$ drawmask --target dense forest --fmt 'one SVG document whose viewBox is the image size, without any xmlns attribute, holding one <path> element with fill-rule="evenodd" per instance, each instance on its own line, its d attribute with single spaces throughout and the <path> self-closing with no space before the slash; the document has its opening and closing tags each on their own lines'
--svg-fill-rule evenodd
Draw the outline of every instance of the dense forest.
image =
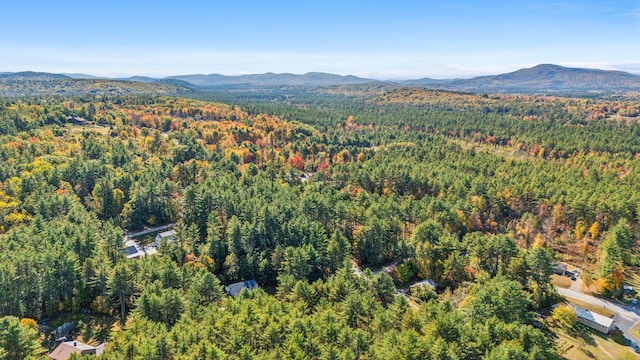
<svg viewBox="0 0 640 360">
<path fill-rule="evenodd" d="M 120 83 L 93 81 L 96 91 L 33 96 L 27 93 L 0 99 L 0 355 L 0 359 L 38 358 L 55 345 L 49 334 L 36 326 L 44 319 L 63 320 L 81 312 L 101 321 L 107 331 L 80 334 L 85 341 L 107 342 L 104 359 L 550 359 L 563 357 L 549 332 L 541 330 L 536 316 L 561 300 L 551 281 L 554 265 L 562 260 L 583 268 L 583 280 L 604 296 L 623 299 L 622 284 L 640 263 L 637 253 L 640 212 L 640 101 L 622 98 L 577 98 L 471 94 L 362 85 L 311 89 L 285 87 L 269 92 L 190 92 L 171 85 L 135 85 L 130 92 Z M 124 233 L 175 222 L 175 241 L 161 243 L 158 254 L 130 260 L 123 251 Z M 233 298 L 225 295 L 223 285 L 254 278 L 261 287 Z M 409 286 L 427 278 L 437 286 Z"/>
</svg>

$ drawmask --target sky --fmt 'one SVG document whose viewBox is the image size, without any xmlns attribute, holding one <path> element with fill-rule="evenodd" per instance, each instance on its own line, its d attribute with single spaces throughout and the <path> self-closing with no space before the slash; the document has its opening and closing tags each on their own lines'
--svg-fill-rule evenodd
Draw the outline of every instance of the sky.
<svg viewBox="0 0 640 360">
<path fill-rule="evenodd" d="M 87 1 L 20 0 L 3 2 L 0 12 L 0 72 L 39 71 L 62 73 L 81 73 L 112 77 L 143 75 L 157 77 L 184 74 L 217 74 L 234 75 L 271 72 L 305 73 L 315 71 L 382 79 L 437 78 L 463 78 L 507 72 L 544 63 L 552 63 L 566 66 L 622 70 L 640 74 L 640 0 L 532 1 L 438 1 L 280 0 L 141 1 L 133 0 Z"/>
</svg>

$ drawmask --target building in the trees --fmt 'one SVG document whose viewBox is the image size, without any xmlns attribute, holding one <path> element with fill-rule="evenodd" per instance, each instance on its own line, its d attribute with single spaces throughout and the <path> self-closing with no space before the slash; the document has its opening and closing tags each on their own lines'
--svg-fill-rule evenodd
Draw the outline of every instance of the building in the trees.
<svg viewBox="0 0 640 360">
<path fill-rule="evenodd" d="M 99 355 L 103 353 L 105 349 L 105 343 L 101 344 L 96 347 L 86 344 L 73 340 L 75 341 L 68 341 L 60 343 L 48 356 L 52 359 L 59 360 L 66 360 L 71 358 L 72 354 L 85 355 Z"/>
<path fill-rule="evenodd" d="M 155 243 L 147 246 L 142 245 L 133 240 L 129 239 L 124 243 L 124 247 L 123 251 L 127 258 L 132 258 L 136 259 L 143 256 L 152 255 L 157 253 L 157 247 Z"/>
<path fill-rule="evenodd" d="M 603 333 L 608 334 L 613 328 L 614 324 L 614 320 L 603 315 L 595 313 L 589 310 L 576 306 L 572 305 L 576 315 L 578 322 Z"/>
<path fill-rule="evenodd" d="M 123 253 L 129 258 L 139 258 L 144 256 L 156 254 L 162 241 L 175 241 L 175 230 L 170 230 L 157 234 L 154 240 L 151 244 L 144 245 L 130 238 L 125 241 L 124 246 Z"/>
<path fill-rule="evenodd" d="M 411 284 L 411 288 L 418 286 L 422 286 L 426 285 L 427 286 L 431 286 L 435 291 L 437 288 L 437 284 L 434 280 L 430 279 L 425 279 L 427 280 L 423 280 L 412 285 Z"/>
<path fill-rule="evenodd" d="M 66 322 L 54 330 L 52 333 L 53 338 L 57 341 L 62 340 L 66 340 L 70 333 L 72 329 L 72 323 L 70 322 Z"/>
<path fill-rule="evenodd" d="M 160 244 L 163 240 L 170 241 L 174 241 L 176 232 L 174 230 L 170 230 L 157 234 L 157 235 L 155 239 L 155 247 L 160 246 Z"/>
<path fill-rule="evenodd" d="M 254 279 L 250 279 L 252 280 L 243 281 L 235 283 L 225 286 L 225 292 L 229 295 L 233 297 L 237 297 L 243 289 L 247 289 L 250 290 L 259 287 L 257 283 Z"/>
<path fill-rule="evenodd" d="M 564 276 L 565 274 L 566 276 L 567 269 L 567 265 L 562 263 L 558 263 L 560 264 L 555 265 L 553 270 L 555 274 Z"/>
<path fill-rule="evenodd" d="M 143 254 L 139 246 L 135 241 L 131 240 L 127 240 L 124 245 L 123 253 L 128 257 L 126 258 L 138 258 L 142 256 Z"/>
</svg>

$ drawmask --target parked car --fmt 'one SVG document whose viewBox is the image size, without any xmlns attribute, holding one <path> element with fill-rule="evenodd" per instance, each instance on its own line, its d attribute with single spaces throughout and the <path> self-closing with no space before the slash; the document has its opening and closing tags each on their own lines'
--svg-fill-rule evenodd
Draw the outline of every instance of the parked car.
<svg viewBox="0 0 640 360">
<path fill-rule="evenodd" d="M 637 305 L 638 303 L 638 302 L 637 298 L 634 298 L 631 302 L 632 305 Z"/>
<path fill-rule="evenodd" d="M 544 327 L 542 323 L 537 321 L 533 321 L 532 326 L 538 329 L 543 329 Z"/>
</svg>

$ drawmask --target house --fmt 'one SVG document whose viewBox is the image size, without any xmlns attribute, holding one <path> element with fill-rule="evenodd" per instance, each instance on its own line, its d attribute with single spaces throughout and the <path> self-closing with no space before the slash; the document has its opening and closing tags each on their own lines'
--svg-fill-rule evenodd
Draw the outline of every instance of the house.
<svg viewBox="0 0 640 360">
<path fill-rule="evenodd" d="M 129 259 L 137 259 L 141 257 L 155 254 L 158 250 L 154 243 L 147 246 L 144 246 L 131 239 L 130 239 L 125 242 L 122 251 Z"/>
<path fill-rule="evenodd" d="M 96 347 L 85 344 L 75 340 L 73 341 L 68 341 L 60 343 L 48 356 L 52 359 L 59 360 L 68 360 L 73 354 L 86 355 L 99 355 L 103 353 L 105 349 L 105 345 L 104 343 Z"/>
<path fill-rule="evenodd" d="M 132 240 L 127 240 L 124 245 L 124 249 L 122 251 L 127 257 L 128 258 L 138 258 L 142 256 L 142 254 L 141 250 L 137 244 Z"/>
<path fill-rule="evenodd" d="M 614 320 L 605 316 L 577 306 L 571 305 L 574 310 L 577 317 L 577 322 L 585 325 L 591 328 L 601 332 L 607 334 L 613 329 L 614 325 Z"/>
<path fill-rule="evenodd" d="M 311 172 L 307 173 L 303 173 L 305 172 L 301 173 L 300 178 L 301 182 L 304 182 L 312 178 L 314 174 L 314 173 Z"/>
<path fill-rule="evenodd" d="M 553 272 L 558 275 L 562 275 L 562 276 L 566 275 L 567 269 L 567 265 L 562 263 L 559 263 L 554 266 Z"/>
<path fill-rule="evenodd" d="M 250 290 L 259 287 L 257 283 L 254 279 L 250 279 L 252 280 L 243 281 L 232 284 L 225 286 L 225 292 L 229 295 L 233 297 L 237 297 L 243 289 L 247 289 Z"/>
<path fill-rule="evenodd" d="M 88 123 L 89 122 L 85 119 L 77 116 L 73 117 L 67 117 L 67 122 L 68 122 L 75 125 L 83 125 Z"/>
<path fill-rule="evenodd" d="M 174 230 L 170 230 L 158 234 L 155 239 L 155 247 L 160 246 L 160 245 L 163 240 L 170 241 L 174 241 L 176 232 Z"/>
<path fill-rule="evenodd" d="M 425 285 L 430 286 L 435 290 L 437 289 L 437 284 L 434 280 L 430 279 L 428 279 L 412 284 L 410 287 L 412 288 L 417 286 L 421 286 Z"/>
</svg>

